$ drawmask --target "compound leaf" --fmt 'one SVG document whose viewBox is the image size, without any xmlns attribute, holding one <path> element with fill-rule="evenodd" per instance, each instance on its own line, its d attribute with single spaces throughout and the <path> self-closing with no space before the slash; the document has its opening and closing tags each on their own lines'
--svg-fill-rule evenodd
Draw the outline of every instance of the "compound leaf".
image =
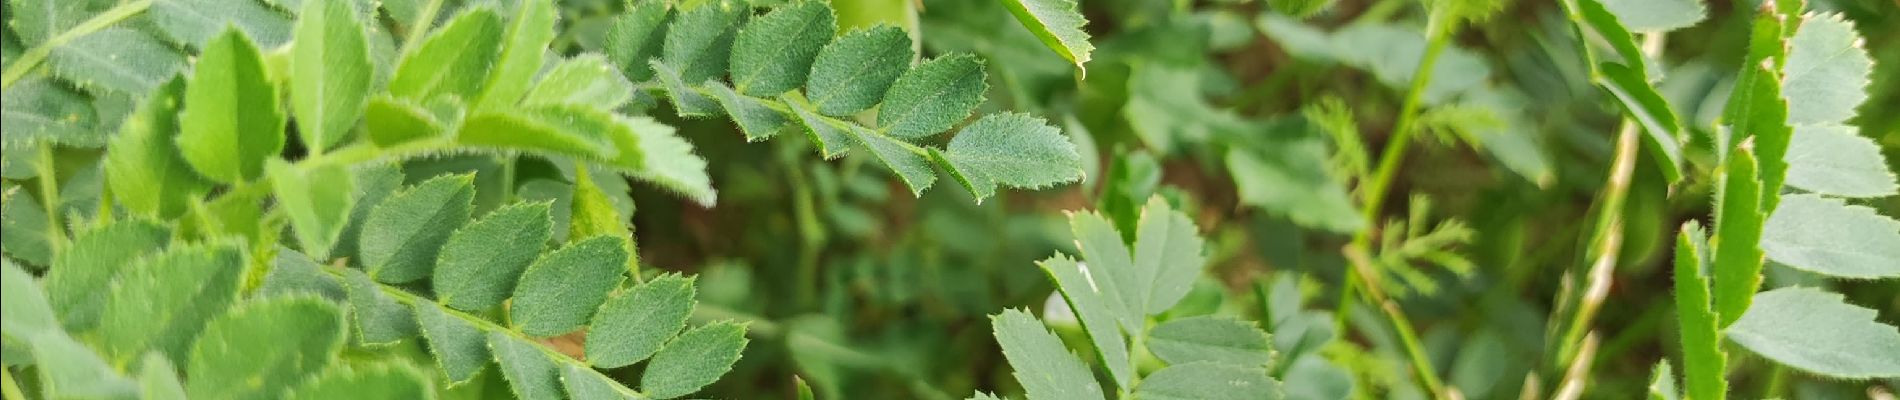
<svg viewBox="0 0 1900 400">
<path fill-rule="evenodd" d="M 1843 296 L 1808 287 L 1790 287 L 1764 292 L 1755 297 L 1755 304 L 1728 329 L 1728 336 L 1736 343 L 1776 362 L 1805 371 L 1831 377 L 1854 379 L 1900 377 L 1900 333 L 1893 327 L 1875 322 L 1876 312 L 1844 302 Z"/>
<path fill-rule="evenodd" d="M 1139 222 L 1133 251 L 1134 263 L 1128 274 L 1111 275 L 1130 277 L 1122 287 L 1127 288 L 1122 299 L 1134 311 L 1144 311 L 1148 314 L 1158 314 L 1171 308 L 1185 296 L 1207 262 L 1202 250 L 1204 242 L 1197 233 L 1197 228 L 1187 215 L 1175 211 L 1161 197 L 1152 197 L 1144 208 Z"/>
<path fill-rule="evenodd" d="M 26 45 L 34 45 L 42 43 L 81 23 L 88 17 L 87 2 L 81 1 L 53 0 L 22 0 L 9 2 L 8 26 L 12 28 L 10 33 L 17 33 L 19 39 Z"/>
<path fill-rule="evenodd" d="M 265 160 L 276 156 L 283 149 L 285 117 L 279 105 L 277 89 L 271 82 L 257 47 L 240 31 L 228 30 L 206 45 L 195 66 L 191 80 L 185 91 L 185 104 L 180 120 L 181 131 L 176 140 L 184 159 L 202 175 L 221 184 L 258 179 L 262 175 Z"/>
<path fill-rule="evenodd" d="M 706 82 L 703 86 L 714 93 L 714 98 L 739 127 L 749 142 L 763 141 L 775 135 L 780 129 L 790 122 L 786 115 L 772 108 L 764 100 L 740 94 L 716 80 Z"/>
</svg>

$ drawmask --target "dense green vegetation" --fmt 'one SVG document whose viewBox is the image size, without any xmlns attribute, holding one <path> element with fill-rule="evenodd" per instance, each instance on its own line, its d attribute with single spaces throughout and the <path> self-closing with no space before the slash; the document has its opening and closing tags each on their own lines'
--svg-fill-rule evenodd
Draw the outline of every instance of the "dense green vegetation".
<svg viewBox="0 0 1900 400">
<path fill-rule="evenodd" d="M 0 394 L 6 399 L 822 398 L 827 399 L 1554 399 L 1895 398 L 1900 384 L 1900 116 L 1900 5 L 1886 0 L 1424 0 L 3 0 L 0 241 Z"/>
</svg>

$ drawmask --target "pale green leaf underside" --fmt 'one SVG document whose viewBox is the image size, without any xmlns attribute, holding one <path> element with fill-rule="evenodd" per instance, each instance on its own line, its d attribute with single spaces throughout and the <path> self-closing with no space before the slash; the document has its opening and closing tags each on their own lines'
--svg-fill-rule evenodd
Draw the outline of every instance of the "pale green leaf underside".
<svg viewBox="0 0 1900 400">
<path fill-rule="evenodd" d="M 1209 317 L 1204 316 L 1172 320 L 1150 329 L 1147 346 L 1154 355 L 1172 365 L 1179 365 L 1197 362 L 1213 362 L 1247 367 L 1264 368 L 1272 359 L 1272 352 L 1269 346 L 1269 336 L 1252 323 L 1229 318 Z"/>
<path fill-rule="evenodd" d="M 1728 337 L 1738 344 L 1779 363 L 1802 370 L 1826 376 L 1852 379 L 1900 377 L 1900 330 L 1875 321 L 1876 311 L 1845 303 L 1841 295 L 1805 287 L 1791 287 L 1761 293 L 1755 296 L 1754 306 L 1728 329 Z"/>
<path fill-rule="evenodd" d="M 1794 126 L 1794 133 L 1785 157 L 1787 164 L 1786 185 L 1817 193 L 1845 197 L 1864 198 L 1893 196 L 1900 187 L 1881 153 L 1881 147 L 1872 140 L 1861 136 L 1852 127 L 1828 124 Z"/>
<path fill-rule="evenodd" d="M 147 217 L 174 217 L 184 212 L 190 200 L 210 186 L 187 165 L 171 139 L 179 127 L 178 112 L 183 100 L 184 79 L 174 78 L 152 92 L 125 121 L 108 145 L 105 162 L 106 184 L 118 202 L 134 214 Z"/>
<path fill-rule="evenodd" d="M 1872 209 L 1810 194 L 1786 195 L 1768 220 L 1761 241 L 1761 248 L 1770 260 L 1796 268 L 1837 277 L 1868 279 L 1900 277 L 1900 226 L 1900 222 L 1877 213 Z"/>
<path fill-rule="evenodd" d="M 1856 109 L 1868 97 L 1865 91 L 1873 64 L 1862 47 L 1862 40 L 1854 31 L 1852 25 L 1835 14 L 1811 14 L 1803 17 L 1804 21 L 1788 43 L 1789 50 L 1784 68 L 1783 95 L 1788 101 L 1788 124 L 1792 126 L 1827 123 L 1840 124 L 1853 117 Z"/>
<path fill-rule="evenodd" d="M 53 49 L 47 61 L 53 73 L 84 88 L 135 96 L 142 96 L 170 79 L 186 67 L 186 58 L 176 50 L 145 33 L 125 28 L 109 28 L 77 38 L 66 44 Z"/>
<path fill-rule="evenodd" d="M 1087 21 L 1082 16 L 1075 0 L 1003 0 L 1004 4 L 1024 27 L 1033 33 L 1049 48 L 1080 69 L 1091 59 L 1091 53 L 1095 47 L 1089 43 L 1090 35 L 1081 29 Z"/>
<path fill-rule="evenodd" d="M 1246 367 L 1210 362 L 1198 362 L 1171 366 L 1149 374 L 1135 391 L 1137 398 L 1156 400 L 1244 400 L 1277 399 L 1282 397 L 1278 382 L 1269 377 L 1264 369 L 1255 367 Z"/>
<path fill-rule="evenodd" d="M 1631 31 L 1664 32 L 1691 26 L 1706 18 L 1706 9 L 1701 0 L 1602 0 L 1603 6 L 1620 20 Z"/>
</svg>

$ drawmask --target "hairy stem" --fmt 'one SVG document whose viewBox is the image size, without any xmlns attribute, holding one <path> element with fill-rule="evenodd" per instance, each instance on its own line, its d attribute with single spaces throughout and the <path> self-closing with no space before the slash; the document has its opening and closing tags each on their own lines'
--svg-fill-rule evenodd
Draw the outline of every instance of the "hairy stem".
<svg viewBox="0 0 1900 400">
<path fill-rule="evenodd" d="M 37 158 L 33 165 L 38 177 L 41 201 L 46 217 L 48 228 L 46 240 L 53 254 L 58 254 L 65 243 L 65 238 L 61 220 L 62 214 L 59 210 L 59 195 L 54 155 L 51 144 L 45 140 L 39 140 L 37 144 Z"/>
<path fill-rule="evenodd" d="M 1348 269 L 1349 275 L 1356 275 L 1374 301 L 1378 303 L 1382 312 L 1392 323 L 1404 347 L 1413 368 L 1421 383 L 1435 399 L 1444 400 L 1452 398 L 1440 380 L 1432 364 L 1411 324 L 1401 308 L 1379 289 L 1377 278 L 1368 254 L 1361 249 L 1352 246 L 1348 246 L 1342 250 L 1352 268 Z"/>
<path fill-rule="evenodd" d="M 46 42 L 25 51 L 0 75 L 0 89 L 7 88 L 36 68 L 49 56 L 51 51 L 73 40 L 98 31 L 143 12 L 150 8 L 154 0 L 137 0 L 117 5 L 70 29 L 50 38 Z"/>
</svg>

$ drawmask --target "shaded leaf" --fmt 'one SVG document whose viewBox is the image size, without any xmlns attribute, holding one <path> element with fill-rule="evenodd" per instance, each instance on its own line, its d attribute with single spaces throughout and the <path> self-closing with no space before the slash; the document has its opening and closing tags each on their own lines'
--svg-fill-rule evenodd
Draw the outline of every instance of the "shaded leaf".
<svg viewBox="0 0 1900 400">
<path fill-rule="evenodd" d="M 1836 277 L 1866 279 L 1900 277 L 1900 265 L 1894 261 L 1900 259 L 1900 222 L 1879 214 L 1873 209 L 1810 194 L 1785 195 L 1782 203 L 1768 219 L 1761 241 L 1761 247 L 1769 259 L 1795 268 Z"/>
<path fill-rule="evenodd" d="M 1004 0 L 1003 3 L 1020 22 L 1040 39 L 1049 48 L 1081 70 L 1090 59 L 1094 47 L 1089 43 L 1090 35 L 1082 30 L 1086 22 L 1079 11 L 1075 0 Z"/>
<path fill-rule="evenodd" d="M 144 259 L 120 276 L 110 291 L 100 317 L 98 330 L 100 347 L 119 362 L 127 362 L 150 351 L 160 352 L 176 364 L 185 364 L 191 346 L 210 320 L 222 314 L 237 298 L 238 280 L 244 266 L 243 256 L 236 245 L 175 246 L 157 255 Z"/>
<path fill-rule="evenodd" d="M 190 47 L 206 49 L 214 45 L 206 44 L 228 27 L 236 27 L 265 47 L 276 47 L 289 41 L 293 24 L 285 15 L 269 8 L 255 0 L 154 0 L 148 14 L 156 28 L 177 43 Z"/>
<path fill-rule="evenodd" d="M 429 349 L 449 385 L 458 385 L 474 379 L 490 362 L 490 352 L 485 334 L 476 326 L 467 320 L 453 315 L 441 305 L 426 301 L 417 301 L 413 306 L 419 328 L 429 345 Z"/>
<path fill-rule="evenodd" d="M 52 267 L 47 271 L 44 282 L 47 299 L 58 312 L 67 329 L 77 332 L 89 331 L 98 324 L 101 311 L 107 299 L 99 294 L 108 292 L 114 282 L 142 258 L 159 251 L 169 243 L 171 231 L 155 222 L 135 219 L 119 222 L 80 233 L 54 258 Z"/>
<path fill-rule="evenodd" d="M 612 111 L 631 100 L 634 92 L 633 86 L 602 57 L 594 54 L 587 54 L 565 60 L 548 71 L 520 103 L 527 106 L 550 105 L 566 105 L 590 107 L 604 111 Z"/>
<path fill-rule="evenodd" d="M 473 99 L 479 91 L 500 53 L 503 30 L 501 18 L 491 9 L 483 7 L 464 12 L 427 37 L 409 53 L 404 54 L 388 84 L 388 92 L 397 97 L 426 102 L 438 96 L 453 96 L 465 99 Z"/>
<path fill-rule="evenodd" d="M 399 363 L 368 363 L 348 367 L 340 365 L 332 367 L 314 379 L 290 391 L 289 399 L 336 399 L 345 398 L 367 400 L 401 400 L 433 398 L 433 391 L 420 371 L 410 365 Z"/>
<path fill-rule="evenodd" d="M 353 321 L 356 343 L 372 346 L 389 345 L 418 334 L 418 322 L 410 307 L 399 302 L 394 298 L 382 291 L 382 287 L 365 274 L 355 269 L 346 269 L 344 273 L 344 283 Z"/>
<path fill-rule="evenodd" d="M 266 165 L 277 207 L 289 216 L 291 226 L 302 251 L 319 259 L 328 259 L 332 247 L 340 237 L 351 211 L 353 199 L 351 195 L 353 188 L 352 175 L 345 167 L 338 165 L 295 166 L 277 159 L 273 159 Z"/>
<path fill-rule="evenodd" d="M 524 0 L 514 7 L 507 30 L 500 38 L 498 59 L 492 60 L 495 64 L 487 71 L 488 75 L 479 95 L 471 98 L 470 104 L 477 110 L 489 110 L 504 109 L 515 104 L 529 91 L 529 85 L 543 66 L 543 58 L 556 33 L 555 26 L 558 12 L 553 0 Z"/>
<path fill-rule="evenodd" d="M 709 4 L 680 13 L 666 28 L 661 60 L 668 67 L 676 71 L 682 82 L 700 82 L 726 74 L 731 46 L 734 40 L 735 32 L 742 16 L 737 8 L 727 4 Z"/>
<path fill-rule="evenodd" d="M 192 374 L 186 385 L 190 398 L 243 399 L 268 399 L 282 396 L 281 390 L 318 374 L 336 355 L 343 343 L 342 312 L 328 302 L 312 297 L 279 297 L 247 303 L 212 321 L 193 347 L 188 370 Z"/>
<path fill-rule="evenodd" d="M 105 163 L 106 183 L 117 202 L 133 214 L 157 218 L 172 218 L 181 215 L 191 201 L 210 189 L 208 183 L 190 168 L 171 139 L 179 129 L 178 114 L 184 90 L 184 79 L 174 78 L 151 94 L 124 123 L 108 145 Z"/>
<path fill-rule="evenodd" d="M 77 38 L 61 46 L 53 48 L 47 60 L 54 74 L 85 88 L 133 96 L 142 96 L 171 79 L 186 67 L 186 58 L 176 50 L 145 33 L 125 28 L 108 28 Z"/>
<path fill-rule="evenodd" d="M 1102 365 L 1106 366 L 1118 387 L 1126 387 L 1135 377 L 1136 373 L 1132 368 L 1128 346 L 1125 341 L 1119 318 L 1119 304 L 1110 300 L 1115 294 L 1104 291 L 1105 285 L 1098 285 L 1097 280 L 1106 278 L 1095 278 L 1096 273 L 1066 255 L 1058 254 L 1037 263 L 1054 282 L 1070 309 L 1074 313 L 1094 347 Z"/>
<path fill-rule="evenodd" d="M 1269 377 L 1264 369 L 1207 362 L 1200 362 L 1170 366 L 1147 375 L 1134 393 L 1138 398 L 1158 400 L 1187 399 L 1209 400 L 1278 399 L 1282 397 L 1278 382 Z"/>
<path fill-rule="evenodd" d="M 558 367 L 536 344 L 499 332 L 488 332 L 488 345 L 516 398 L 529 399 L 558 399 L 563 397 Z"/>
<path fill-rule="evenodd" d="M 683 328 L 695 302 L 694 279 L 668 273 L 612 297 L 602 306 L 589 325 L 585 350 L 589 363 L 599 368 L 618 368 L 645 360 L 659 350 L 664 343 Z"/>
</svg>

